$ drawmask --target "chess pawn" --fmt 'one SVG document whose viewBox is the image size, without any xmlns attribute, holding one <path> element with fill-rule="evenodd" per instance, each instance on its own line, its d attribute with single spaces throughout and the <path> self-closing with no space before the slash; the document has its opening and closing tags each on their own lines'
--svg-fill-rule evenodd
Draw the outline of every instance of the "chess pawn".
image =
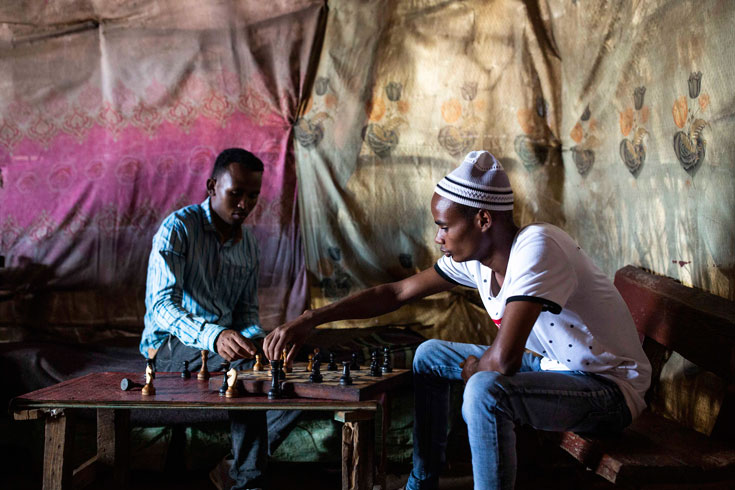
<svg viewBox="0 0 735 490">
<path fill-rule="evenodd" d="M 207 367 L 207 361 L 209 352 L 206 350 L 202 350 L 201 353 L 202 366 L 200 370 L 197 375 L 197 380 L 207 380 L 211 377 Z"/>
<path fill-rule="evenodd" d="M 239 393 L 236 386 L 237 380 L 237 369 L 233 368 L 227 371 L 226 378 L 227 388 L 225 396 L 229 398 L 237 397 Z"/>
<path fill-rule="evenodd" d="M 183 363 L 183 369 L 181 373 L 181 377 L 184 379 L 190 379 L 191 377 L 191 373 L 188 368 L 189 362 L 188 360 L 184 360 Z"/>
<path fill-rule="evenodd" d="M 152 362 L 149 360 L 146 367 L 145 376 L 145 384 L 141 391 L 142 395 L 147 396 L 155 394 L 155 388 L 153 385 L 153 380 L 155 377 L 155 372 L 152 366 Z"/>
<path fill-rule="evenodd" d="M 377 357 L 379 352 L 375 349 L 371 354 L 370 375 L 376 377 L 382 376 L 382 371 L 379 366 Z"/>
<path fill-rule="evenodd" d="M 381 367 L 383 373 L 390 373 L 392 372 L 391 355 L 390 347 L 387 346 L 383 348 L 383 364 L 382 369 Z"/>
<path fill-rule="evenodd" d="M 255 359 L 256 357 L 256 361 L 253 367 L 253 371 L 259 372 L 264 370 L 264 367 L 262 362 L 261 361 L 261 356 L 260 354 L 256 354 Z"/>
<path fill-rule="evenodd" d="M 329 371 L 337 371 L 338 369 L 335 359 L 335 355 L 334 352 L 330 352 L 329 355 L 329 363 L 327 369 Z"/>
<path fill-rule="evenodd" d="M 307 372 L 311 372 L 313 367 L 314 359 L 314 355 L 310 353 L 308 356 L 308 361 L 306 369 Z"/>
<path fill-rule="evenodd" d="M 352 359 L 350 368 L 353 370 L 360 370 L 360 366 L 358 360 L 358 356 L 356 352 L 352 352 Z"/>
<path fill-rule="evenodd" d="M 287 350 L 285 347 L 282 352 L 282 364 L 284 367 L 286 373 L 290 373 L 294 370 L 293 369 L 292 365 L 287 362 Z"/>
<path fill-rule="evenodd" d="M 339 380 L 339 384 L 342 385 L 351 385 L 352 383 L 352 379 L 350 375 L 350 362 L 348 361 L 344 361 L 343 364 L 343 373 Z"/>
</svg>

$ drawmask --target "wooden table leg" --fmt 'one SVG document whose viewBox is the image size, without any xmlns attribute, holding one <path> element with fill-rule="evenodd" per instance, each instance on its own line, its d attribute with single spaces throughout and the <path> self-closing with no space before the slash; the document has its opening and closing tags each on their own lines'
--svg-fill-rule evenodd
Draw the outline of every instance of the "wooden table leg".
<svg viewBox="0 0 735 490">
<path fill-rule="evenodd" d="M 74 423 L 72 411 L 68 410 L 54 409 L 47 415 L 45 425 L 44 465 L 43 474 L 43 490 L 63 490 L 71 488 L 72 484 L 73 466 L 72 456 L 73 448 L 73 427 Z"/>
<path fill-rule="evenodd" d="M 130 410 L 122 409 L 101 409 L 97 409 L 97 462 L 101 470 L 112 475 L 112 487 L 122 489 L 127 487 L 129 478 L 130 450 Z"/>
<path fill-rule="evenodd" d="M 343 423 L 342 440 L 342 490 L 372 490 L 374 478 L 374 411 L 352 411 L 346 412 L 340 411 L 335 414 L 335 419 Z"/>
</svg>

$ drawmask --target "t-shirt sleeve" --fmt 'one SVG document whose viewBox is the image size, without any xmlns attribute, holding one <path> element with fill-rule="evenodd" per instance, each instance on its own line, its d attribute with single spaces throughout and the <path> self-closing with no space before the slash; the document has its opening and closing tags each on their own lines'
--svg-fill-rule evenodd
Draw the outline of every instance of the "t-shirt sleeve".
<svg viewBox="0 0 735 490">
<path fill-rule="evenodd" d="M 515 271 L 508 290 L 504 292 L 506 304 L 515 301 L 531 301 L 543 304 L 543 311 L 559 314 L 577 286 L 576 275 L 567 255 L 561 247 L 552 238 L 540 233 L 519 241 L 507 269 Z"/>
<path fill-rule="evenodd" d="M 469 287 L 476 288 L 477 286 L 466 267 L 465 263 L 456 262 L 449 257 L 443 255 L 437 262 L 434 267 L 434 268 L 440 276 L 446 280 L 455 284 Z"/>
</svg>

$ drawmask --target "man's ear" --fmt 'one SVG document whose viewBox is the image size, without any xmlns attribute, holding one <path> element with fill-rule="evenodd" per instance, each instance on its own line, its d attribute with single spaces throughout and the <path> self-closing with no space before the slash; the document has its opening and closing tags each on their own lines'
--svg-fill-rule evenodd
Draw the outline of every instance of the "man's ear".
<svg viewBox="0 0 735 490">
<path fill-rule="evenodd" d="M 485 209 L 480 209 L 476 216 L 477 223 L 480 228 L 482 232 L 489 230 L 492 225 L 492 216 L 489 210 Z"/>
<path fill-rule="evenodd" d="M 207 193 L 210 197 L 211 196 L 215 195 L 215 189 L 216 179 L 210 178 L 206 181 Z"/>
</svg>

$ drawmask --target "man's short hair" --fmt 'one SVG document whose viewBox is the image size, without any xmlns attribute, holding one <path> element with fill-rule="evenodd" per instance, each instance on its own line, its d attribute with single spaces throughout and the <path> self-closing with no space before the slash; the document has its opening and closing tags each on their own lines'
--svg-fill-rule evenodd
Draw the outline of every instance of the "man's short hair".
<svg viewBox="0 0 735 490">
<path fill-rule="evenodd" d="M 262 172 L 264 170 L 264 166 L 261 160 L 253 154 L 241 148 L 230 148 L 222 151 L 218 156 L 215 161 L 211 176 L 212 180 L 218 178 L 227 168 L 232 163 L 238 163 L 243 165 L 249 170 Z"/>
</svg>

